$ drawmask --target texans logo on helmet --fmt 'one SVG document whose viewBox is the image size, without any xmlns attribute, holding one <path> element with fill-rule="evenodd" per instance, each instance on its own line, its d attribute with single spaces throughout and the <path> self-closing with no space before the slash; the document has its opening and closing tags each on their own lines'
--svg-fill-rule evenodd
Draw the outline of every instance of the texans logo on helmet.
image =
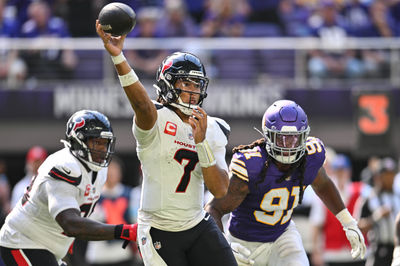
<svg viewBox="0 0 400 266">
<path fill-rule="evenodd" d="M 82 117 L 80 121 L 75 121 L 73 129 L 73 131 L 75 131 L 80 128 L 84 126 L 85 125 L 85 121 Z"/>
<path fill-rule="evenodd" d="M 173 64 L 173 60 L 171 59 L 170 59 L 164 63 L 163 67 L 161 72 L 164 73 L 165 71 L 165 70 L 169 69 L 172 65 Z"/>
<path fill-rule="evenodd" d="M 83 118 L 79 118 L 81 119 L 77 121 L 74 121 L 68 125 L 67 131 L 67 135 L 70 136 L 72 131 L 76 131 L 77 129 L 82 128 L 85 124 L 85 120 Z"/>
</svg>

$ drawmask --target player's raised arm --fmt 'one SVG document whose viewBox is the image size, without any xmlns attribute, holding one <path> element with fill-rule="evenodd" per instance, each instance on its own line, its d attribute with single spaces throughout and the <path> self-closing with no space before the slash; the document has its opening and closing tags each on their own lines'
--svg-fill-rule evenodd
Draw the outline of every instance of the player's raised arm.
<svg viewBox="0 0 400 266">
<path fill-rule="evenodd" d="M 148 95 L 144 87 L 131 67 L 124 56 L 122 51 L 124 42 L 126 35 L 115 37 L 108 33 L 106 33 L 102 30 L 98 20 L 96 22 L 96 31 L 103 41 L 105 48 L 109 53 L 117 71 L 121 85 L 123 88 L 135 112 L 135 120 L 138 127 L 145 130 L 151 129 L 155 123 L 157 116 L 157 112 L 155 107 Z"/>
</svg>

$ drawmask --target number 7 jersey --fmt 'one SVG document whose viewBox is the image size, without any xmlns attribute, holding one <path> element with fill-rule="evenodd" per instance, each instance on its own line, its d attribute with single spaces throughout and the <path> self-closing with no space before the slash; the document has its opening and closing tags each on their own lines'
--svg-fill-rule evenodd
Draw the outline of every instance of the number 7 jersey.
<svg viewBox="0 0 400 266">
<path fill-rule="evenodd" d="M 138 223 L 148 224 L 158 229 L 168 231 L 182 231 L 191 228 L 196 225 L 204 218 L 205 212 L 203 208 L 204 186 L 204 181 L 201 167 L 199 163 L 191 126 L 183 121 L 174 111 L 156 104 L 158 115 L 156 123 L 152 129 L 144 131 L 133 125 L 133 132 L 137 142 L 137 153 L 142 165 L 143 179 L 141 204 L 138 215 Z M 226 135 L 230 127 L 223 120 L 208 116 L 206 137 L 219 167 L 227 171 L 228 169 L 225 159 L 225 147 L 227 143 Z"/>
<path fill-rule="evenodd" d="M 245 241 L 266 242 L 273 242 L 282 234 L 289 224 L 293 210 L 298 204 L 300 192 L 299 182 L 298 178 L 301 173 L 298 169 L 293 172 L 293 174 L 280 183 L 276 181 L 285 174 L 278 170 L 277 166 L 270 160 L 265 176 L 259 176 L 268 158 L 266 150 L 258 145 L 255 148 L 241 151 L 234 154 L 230 166 L 231 174 L 236 176 L 244 181 L 248 183 L 249 193 L 240 205 L 232 212 L 229 226 L 229 230 L 232 235 Z M 306 143 L 307 153 L 303 185 L 305 187 L 313 182 L 316 177 L 319 170 L 323 165 L 325 158 L 325 150 L 322 142 L 318 138 L 309 137 Z"/>
</svg>

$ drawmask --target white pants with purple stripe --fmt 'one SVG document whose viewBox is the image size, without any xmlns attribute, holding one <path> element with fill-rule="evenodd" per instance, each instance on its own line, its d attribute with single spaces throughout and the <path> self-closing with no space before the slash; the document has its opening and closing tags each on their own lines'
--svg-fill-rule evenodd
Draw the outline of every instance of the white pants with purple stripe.
<svg viewBox="0 0 400 266">
<path fill-rule="evenodd" d="M 306 253 L 303 246 L 301 237 L 293 221 L 291 221 L 290 224 L 283 234 L 275 241 L 266 243 L 260 242 L 250 242 L 239 239 L 229 234 L 226 235 L 230 242 L 237 242 L 244 246 L 252 252 L 249 258 L 255 261 L 254 266 L 308 266 L 309 262 L 307 258 Z"/>
</svg>

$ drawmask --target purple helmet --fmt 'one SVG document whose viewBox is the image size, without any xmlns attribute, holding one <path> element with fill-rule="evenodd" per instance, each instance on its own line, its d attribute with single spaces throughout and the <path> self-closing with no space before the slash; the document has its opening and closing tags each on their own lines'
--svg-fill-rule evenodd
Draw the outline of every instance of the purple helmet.
<svg viewBox="0 0 400 266">
<path fill-rule="evenodd" d="M 284 164 L 291 164 L 296 162 L 305 154 L 306 146 L 306 142 L 310 129 L 308 125 L 308 121 L 307 116 L 302 108 L 294 102 L 289 100 L 279 100 L 275 102 L 265 111 L 262 122 L 262 128 L 264 136 L 266 139 L 266 149 L 269 155 L 276 160 Z"/>
</svg>

